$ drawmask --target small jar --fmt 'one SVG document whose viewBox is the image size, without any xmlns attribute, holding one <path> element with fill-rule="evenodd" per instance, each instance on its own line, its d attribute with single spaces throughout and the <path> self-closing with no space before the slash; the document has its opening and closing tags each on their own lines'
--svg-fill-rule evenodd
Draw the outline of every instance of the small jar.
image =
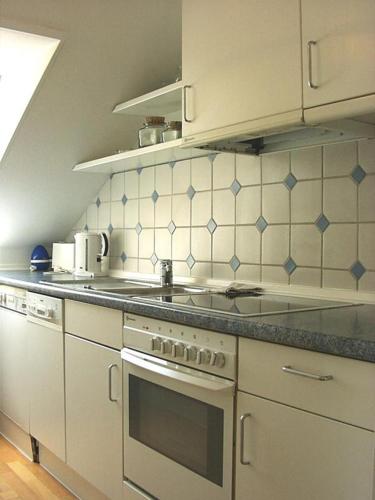
<svg viewBox="0 0 375 500">
<path fill-rule="evenodd" d="M 180 121 L 171 121 L 163 132 L 162 134 L 163 142 L 173 141 L 174 140 L 181 138 L 182 134 L 182 122 Z"/>
<path fill-rule="evenodd" d="M 151 116 L 145 118 L 144 127 L 141 128 L 138 133 L 139 143 L 139 147 L 144 147 L 154 145 L 159 143 L 163 141 L 162 134 L 166 126 L 164 117 Z"/>
</svg>

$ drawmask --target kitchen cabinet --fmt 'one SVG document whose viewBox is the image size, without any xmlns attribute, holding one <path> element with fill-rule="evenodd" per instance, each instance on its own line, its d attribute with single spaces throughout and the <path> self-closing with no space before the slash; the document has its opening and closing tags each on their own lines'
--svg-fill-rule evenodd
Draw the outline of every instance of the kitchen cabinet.
<svg viewBox="0 0 375 500">
<path fill-rule="evenodd" d="M 29 387 L 28 380 L 29 376 L 27 350 L 26 317 L 24 314 L 2 308 L 0 308 L 0 410 L 12 420 L 27 433 L 29 432 Z"/>
<path fill-rule="evenodd" d="M 66 334 L 65 339 L 66 367 L 66 434 L 67 464 L 99 490 L 112 500 L 122 499 L 122 377 L 120 352 L 89 341 Z"/>
<path fill-rule="evenodd" d="M 375 64 L 373 63 L 375 55 L 375 2 L 371 0 L 332 0 L 328 2 L 324 0 L 302 0 L 302 42 L 303 64 L 303 93 L 304 109 L 375 93 Z"/>
<path fill-rule="evenodd" d="M 237 409 L 238 419 L 236 461 L 236 499 L 276 500 L 351 500 L 356 499 L 373 500 L 374 440 L 374 433 L 369 431 L 241 392 L 239 392 Z M 239 446 L 243 439 L 243 447 Z M 244 423 L 241 427 L 241 417 Z"/>
<path fill-rule="evenodd" d="M 253 120 L 298 110 L 302 109 L 301 71 L 300 11 L 298 0 L 265 0 L 261 1 L 233 0 L 229 2 L 225 0 L 185 0 L 183 4 L 182 60 L 184 88 L 184 107 L 183 136 L 187 142 L 191 136 Z"/>
</svg>

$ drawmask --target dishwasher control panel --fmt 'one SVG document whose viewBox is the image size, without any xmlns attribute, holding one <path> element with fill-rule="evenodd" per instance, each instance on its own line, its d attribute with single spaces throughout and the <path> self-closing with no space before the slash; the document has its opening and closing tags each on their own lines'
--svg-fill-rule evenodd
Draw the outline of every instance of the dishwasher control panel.
<svg viewBox="0 0 375 500">
<path fill-rule="evenodd" d="M 54 325 L 60 329 L 63 323 L 63 300 L 58 298 L 27 292 L 26 298 L 27 312 L 27 316 L 32 320 L 40 320 L 37 322 L 43 322 Z"/>
</svg>

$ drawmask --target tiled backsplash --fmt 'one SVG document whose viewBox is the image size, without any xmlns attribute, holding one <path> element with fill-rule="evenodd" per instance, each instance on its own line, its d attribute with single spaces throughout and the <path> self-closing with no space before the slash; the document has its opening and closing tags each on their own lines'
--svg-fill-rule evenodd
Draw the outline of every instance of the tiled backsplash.
<svg viewBox="0 0 375 500">
<path fill-rule="evenodd" d="M 255 157 L 223 153 L 219 155 L 152 167 L 115 175 L 106 184 L 75 226 L 73 232 L 84 229 L 109 231 L 111 235 L 111 268 L 144 273 L 159 272 L 157 260 L 163 258 L 173 258 L 175 275 L 221 279 L 305 285 L 329 288 L 340 288 L 365 291 L 375 291 L 375 140 L 339 144 Z"/>
</svg>

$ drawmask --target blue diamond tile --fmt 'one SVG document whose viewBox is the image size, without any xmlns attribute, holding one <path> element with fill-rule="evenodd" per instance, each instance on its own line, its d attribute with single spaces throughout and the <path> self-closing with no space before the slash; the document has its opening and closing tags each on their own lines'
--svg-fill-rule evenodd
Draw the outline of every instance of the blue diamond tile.
<svg viewBox="0 0 375 500">
<path fill-rule="evenodd" d="M 239 192 L 241 188 L 241 184 L 239 183 L 237 179 L 235 179 L 232 184 L 230 188 L 233 194 L 236 196 Z"/>
<path fill-rule="evenodd" d="M 109 227 L 107 228 L 110 235 L 112 233 L 114 228 L 113 227 L 111 223 L 107 226 Z"/>
<path fill-rule="evenodd" d="M 86 223 L 83 229 L 85 229 L 83 230 L 87 232 L 89 229 L 88 225 Z"/>
<path fill-rule="evenodd" d="M 357 280 L 361 279 L 361 278 L 366 271 L 365 267 L 364 267 L 360 261 L 358 261 L 354 263 L 350 269 L 350 270 L 352 274 Z"/>
<path fill-rule="evenodd" d="M 142 229 L 143 229 L 141 224 L 139 223 L 138 222 L 135 228 L 136 231 L 138 235 L 141 233 Z"/>
<path fill-rule="evenodd" d="M 122 252 L 120 257 L 123 263 L 127 260 L 127 254 L 126 256 L 125 252 Z"/>
<path fill-rule="evenodd" d="M 284 266 L 284 268 L 286 272 L 290 275 L 294 272 L 297 267 L 297 266 L 294 260 L 290 257 L 285 261 Z"/>
<path fill-rule="evenodd" d="M 122 204 L 125 205 L 127 203 L 128 199 L 125 194 L 124 194 L 121 201 L 122 201 Z"/>
<path fill-rule="evenodd" d="M 259 232 L 261 232 L 261 233 L 267 228 L 268 224 L 266 220 L 263 216 L 260 216 L 256 222 L 256 226 Z"/>
<path fill-rule="evenodd" d="M 195 189 L 190 184 L 189 188 L 188 188 L 186 193 L 190 200 L 192 200 L 194 196 L 196 193 Z"/>
<path fill-rule="evenodd" d="M 213 163 L 216 158 L 218 154 L 219 153 L 213 153 L 208 155 L 208 159 Z"/>
<path fill-rule="evenodd" d="M 360 184 L 366 176 L 366 173 L 364 169 L 359 165 L 357 165 L 352 171 L 351 176 L 354 181 L 358 184 Z"/>
<path fill-rule="evenodd" d="M 207 226 L 208 231 L 212 234 L 213 234 L 217 227 L 217 225 L 215 221 L 211 218 L 208 222 L 206 228 Z"/>
<path fill-rule="evenodd" d="M 297 182 L 297 180 L 295 176 L 291 173 L 289 173 L 284 180 L 284 185 L 290 190 L 292 190 L 293 189 Z"/>
<path fill-rule="evenodd" d="M 230 261 L 230 265 L 233 271 L 237 271 L 240 265 L 240 262 L 238 258 L 234 255 Z"/>
<path fill-rule="evenodd" d="M 190 269 L 192 269 L 192 268 L 196 262 L 194 258 L 191 254 L 187 257 L 186 262 L 187 264 Z"/>
<path fill-rule="evenodd" d="M 154 265 L 156 265 L 157 261 L 158 263 L 158 258 L 155 253 L 153 253 L 150 259 L 151 263 Z"/>
<path fill-rule="evenodd" d="M 159 197 L 159 193 L 158 195 L 157 191 L 154 191 L 151 196 L 152 200 L 153 200 L 154 204 L 156 203 Z"/>
<path fill-rule="evenodd" d="M 143 168 L 144 167 L 139 166 L 136 170 L 139 176 L 140 175 L 141 175 Z"/>
<path fill-rule="evenodd" d="M 318 218 L 315 223 L 316 226 L 322 233 L 327 229 L 330 224 L 329 220 L 327 218 L 324 214 L 321 214 Z"/>
<path fill-rule="evenodd" d="M 97 198 L 95 203 L 98 208 L 100 207 L 101 203 L 101 201 L 99 197 Z"/>
<path fill-rule="evenodd" d="M 169 161 L 169 166 L 173 169 L 176 163 L 176 161 L 171 161 L 170 163 Z"/>
<path fill-rule="evenodd" d="M 171 221 L 168 226 L 168 231 L 171 233 L 169 234 L 173 234 L 176 228 L 176 226 L 173 221 Z"/>
</svg>

